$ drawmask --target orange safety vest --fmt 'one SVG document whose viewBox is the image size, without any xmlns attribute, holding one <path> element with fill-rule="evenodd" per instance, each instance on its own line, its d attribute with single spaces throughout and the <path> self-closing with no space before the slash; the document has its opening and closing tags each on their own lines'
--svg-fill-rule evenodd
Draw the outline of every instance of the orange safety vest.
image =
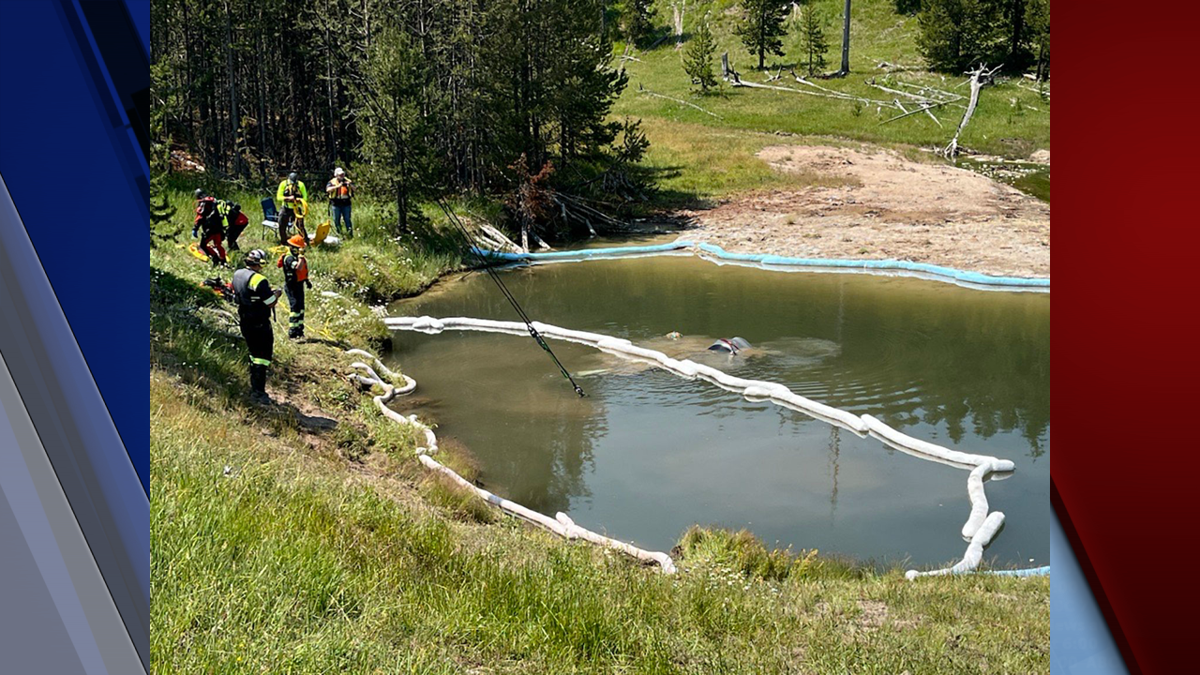
<svg viewBox="0 0 1200 675">
<path fill-rule="evenodd" d="M 299 263 L 294 272 L 296 282 L 305 282 L 308 278 L 308 270 L 306 257 L 302 255 L 295 256 Z M 280 257 L 277 263 L 277 267 L 284 268 L 284 262 L 287 256 L 285 255 Z M 285 281 L 289 271 L 285 269 Z"/>
<path fill-rule="evenodd" d="M 352 188 L 349 182 L 343 179 L 341 180 L 335 178 L 329 182 L 332 189 L 331 198 L 338 199 L 347 199 L 352 197 Z"/>
</svg>

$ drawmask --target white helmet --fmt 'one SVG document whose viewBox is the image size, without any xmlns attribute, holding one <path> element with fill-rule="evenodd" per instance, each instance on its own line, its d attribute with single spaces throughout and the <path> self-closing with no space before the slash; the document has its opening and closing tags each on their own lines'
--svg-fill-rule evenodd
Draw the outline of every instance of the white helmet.
<svg viewBox="0 0 1200 675">
<path fill-rule="evenodd" d="M 339 168 L 335 168 L 334 173 L 335 176 L 341 176 L 345 174 L 344 170 L 342 168 L 338 167 Z"/>
</svg>

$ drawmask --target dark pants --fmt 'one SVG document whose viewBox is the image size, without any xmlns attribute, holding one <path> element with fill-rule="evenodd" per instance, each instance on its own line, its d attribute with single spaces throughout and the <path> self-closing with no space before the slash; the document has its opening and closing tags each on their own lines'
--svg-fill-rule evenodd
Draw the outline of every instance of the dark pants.
<svg viewBox="0 0 1200 675">
<path fill-rule="evenodd" d="M 342 222 L 344 220 L 346 233 L 348 237 L 353 237 L 353 228 L 351 220 L 351 205 L 348 203 L 344 205 L 332 204 L 332 217 L 334 226 L 339 234 L 343 233 Z"/>
<path fill-rule="evenodd" d="M 285 206 L 280 213 L 278 223 L 278 230 L 280 239 L 280 243 L 286 245 L 288 237 L 288 229 L 291 223 L 294 221 L 299 232 L 307 242 L 308 238 L 304 225 L 304 218 L 297 216 L 291 207 Z"/>
<path fill-rule="evenodd" d="M 289 319 L 289 338 L 304 338 L 305 289 L 304 282 L 285 282 L 284 287 L 285 293 L 289 303 L 291 312 Z"/>
<path fill-rule="evenodd" d="M 239 250 L 237 239 L 245 229 L 246 225 L 234 224 L 229 226 L 227 233 L 227 240 L 229 245 L 229 249 L 235 251 Z"/>
<path fill-rule="evenodd" d="M 265 386 L 267 375 L 273 356 L 273 335 L 272 328 L 269 322 L 265 323 L 260 322 L 250 323 L 242 320 L 241 327 L 241 332 L 246 341 L 250 356 L 250 381 L 252 393 L 265 393 Z"/>
</svg>

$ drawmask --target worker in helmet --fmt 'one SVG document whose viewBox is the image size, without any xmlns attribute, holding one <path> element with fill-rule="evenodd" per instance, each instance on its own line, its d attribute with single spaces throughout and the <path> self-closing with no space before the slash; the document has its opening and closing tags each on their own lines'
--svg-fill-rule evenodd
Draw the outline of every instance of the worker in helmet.
<svg viewBox="0 0 1200 675">
<path fill-rule="evenodd" d="M 327 183 L 326 190 L 331 206 L 333 223 L 338 233 L 342 235 L 342 220 L 345 224 L 347 238 L 353 238 L 353 228 L 351 220 L 351 199 L 354 193 L 354 186 L 341 167 L 334 169 L 334 177 Z"/>
<path fill-rule="evenodd" d="M 267 261 L 267 254 L 259 248 L 248 253 L 245 258 L 245 267 L 236 271 L 231 279 L 238 310 L 240 329 L 247 344 L 250 356 L 250 372 L 251 400 L 258 403 L 270 404 L 271 400 L 265 389 L 267 374 L 272 362 L 273 350 L 273 333 L 271 321 L 272 312 L 281 294 L 281 290 L 272 290 L 265 276 L 261 273 L 263 264 Z"/>
<path fill-rule="evenodd" d="M 295 235 L 286 242 L 289 248 L 288 253 L 280 257 L 276 265 L 283 269 L 285 281 L 284 288 L 290 306 L 289 339 L 300 339 L 304 338 L 305 287 L 312 288 L 306 257 L 303 253 L 306 243 L 302 235 Z"/>
<path fill-rule="evenodd" d="M 226 253 L 222 245 L 222 241 L 225 234 L 223 219 L 218 207 L 218 202 L 201 189 L 197 189 L 194 194 L 196 201 L 194 226 L 191 235 L 200 239 L 199 247 L 208 257 L 214 267 L 221 265 L 227 265 Z"/>
<path fill-rule="evenodd" d="M 307 242 L 308 238 L 304 225 L 304 219 L 307 211 L 308 203 L 307 189 L 304 183 L 298 180 L 296 172 L 291 172 L 285 180 L 280 183 L 277 189 L 276 199 L 281 205 L 278 223 L 278 231 L 281 244 L 287 244 L 289 224 L 294 220 L 298 231 Z"/>
</svg>

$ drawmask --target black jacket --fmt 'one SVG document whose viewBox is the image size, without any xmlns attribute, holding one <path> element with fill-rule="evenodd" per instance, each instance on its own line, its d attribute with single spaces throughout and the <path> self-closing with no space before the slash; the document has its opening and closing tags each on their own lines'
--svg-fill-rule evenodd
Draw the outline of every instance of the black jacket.
<svg viewBox="0 0 1200 675">
<path fill-rule="evenodd" d="M 239 317 L 244 324 L 250 324 L 269 323 L 271 309 L 278 299 L 274 294 L 266 277 L 259 273 L 247 268 L 243 268 L 236 271 L 233 276 L 232 284 L 239 312 Z"/>
</svg>

